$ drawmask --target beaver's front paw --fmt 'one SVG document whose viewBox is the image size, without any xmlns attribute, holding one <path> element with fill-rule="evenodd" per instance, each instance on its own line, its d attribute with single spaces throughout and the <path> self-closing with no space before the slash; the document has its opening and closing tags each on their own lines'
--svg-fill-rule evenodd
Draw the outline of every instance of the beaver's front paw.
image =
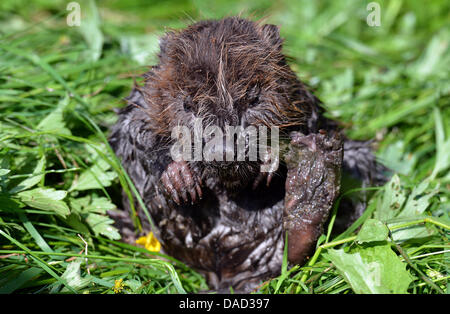
<svg viewBox="0 0 450 314">
<path fill-rule="evenodd" d="M 185 161 L 174 161 L 168 165 L 166 169 L 163 173 L 161 177 L 161 181 L 164 188 L 167 193 L 173 200 L 176 204 L 181 205 L 180 196 L 185 203 L 189 202 L 188 201 L 188 192 L 190 196 L 191 204 L 192 204 L 202 197 L 201 183 L 201 179 L 196 175 L 192 172 L 188 165 Z"/>
<path fill-rule="evenodd" d="M 301 263 L 310 252 L 321 233 L 326 220 L 340 189 L 340 177 L 343 154 L 343 146 L 341 137 L 338 133 L 330 134 L 323 131 L 317 134 L 310 134 L 306 136 L 297 132 L 292 132 L 289 150 L 285 157 L 286 166 L 288 170 L 286 182 L 285 206 L 283 220 L 285 230 L 288 234 L 288 251 L 289 261 L 295 263 Z"/>
<path fill-rule="evenodd" d="M 272 154 L 270 147 L 266 147 L 267 152 L 262 159 L 262 162 L 260 166 L 260 172 L 253 183 L 252 187 L 254 191 L 259 185 L 263 181 L 267 182 L 264 184 L 268 187 L 279 165 L 279 154 Z"/>
</svg>

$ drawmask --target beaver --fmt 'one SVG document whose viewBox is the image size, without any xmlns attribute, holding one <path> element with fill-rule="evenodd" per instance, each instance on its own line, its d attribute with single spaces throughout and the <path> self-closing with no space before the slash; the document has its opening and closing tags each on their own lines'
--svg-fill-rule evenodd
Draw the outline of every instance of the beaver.
<svg viewBox="0 0 450 314">
<path fill-rule="evenodd" d="M 341 174 L 355 178 L 364 186 L 379 184 L 385 181 L 384 168 L 374 157 L 369 141 L 356 141 L 346 138 L 337 122 L 325 117 L 322 103 L 292 71 L 282 50 L 283 41 L 278 26 L 236 17 L 228 17 L 223 19 L 200 21 L 178 31 L 169 31 L 160 40 L 159 62 L 143 75 L 143 83 L 134 86 L 130 96 L 126 98 L 128 105 L 120 110 L 117 123 L 112 127 L 109 142 L 135 185 L 150 213 L 155 234 L 161 243 L 163 252 L 180 260 L 204 274 L 210 287 L 216 290 L 250 291 L 263 281 L 280 273 L 286 237 L 289 263 L 301 265 L 309 255 L 322 231 L 332 207 L 340 191 Z M 279 155 L 263 155 L 252 160 L 248 158 L 248 139 L 244 146 L 244 159 L 223 161 L 202 159 L 174 160 L 171 150 L 176 139 L 171 135 L 176 126 L 185 126 L 190 132 L 195 133 L 195 120 L 203 129 L 213 125 L 224 131 L 227 126 L 277 127 L 280 142 Z M 348 225 L 360 216 L 366 204 L 363 199 L 342 202 L 338 221 Z M 138 212 L 147 231 L 151 228 L 141 209 Z M 234 144 L 218 152 L 219 157 L 236 148 Z M 270 171 L 262 171 L 262 166 L 275 165 Z M 129 201 L 125 198 L 124 207 L 128 208 Z"/>
</svg>

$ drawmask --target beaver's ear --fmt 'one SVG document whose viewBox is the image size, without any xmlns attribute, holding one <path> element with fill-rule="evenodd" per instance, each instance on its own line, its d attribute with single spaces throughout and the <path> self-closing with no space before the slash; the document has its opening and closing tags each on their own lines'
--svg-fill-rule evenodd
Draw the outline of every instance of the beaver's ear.
<svg viewBox="0 0 450 314">
<path fill-rule="evenodd" d="M 166 33 L 161 37 L 159 39 L 159 44 L 160 50 L 159 55 L 160 59 L 161 57 L 166 55 L 169 44 L 171 40 L 174 35 L 174 32 L 170 31 Z"/>
<path fill-rule="evenodd" d="M 279 28 L 277 25 L 270 24 L 266 24 L 262 26 L 261 30 L 263 38 L 275 46 L 279 48 L 281 48 L 283 41 L 284 40 L 280 37 L 280 33 Z"/>
</svg>

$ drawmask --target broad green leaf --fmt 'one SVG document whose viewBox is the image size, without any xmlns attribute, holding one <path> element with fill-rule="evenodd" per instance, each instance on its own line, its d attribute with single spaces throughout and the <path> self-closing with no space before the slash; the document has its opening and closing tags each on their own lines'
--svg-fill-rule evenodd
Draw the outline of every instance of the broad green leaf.
<svg viewBox="0 0 450 314">
<path fill-rule="evenodd" d="M 71 200 L 70 202 L 71 208 L 79 213 L 93 213 L 106 214 L 107 211 L 115 209 L 116 207 L 109 199 L 105 197 L 101 197 L 93 196 L 94 197 L 88 196 Z"/>
<path fill-rule="evenodd" d="M 359 232 L 356 239 L 357 242 L 362 243 L 366 242 L 383 241 L 388 238 L 388 229 L 385 224 L 380 221 L 376 219 L 367 219 L 364 223 Z"/>
<path fill-rule="evenodd" d="M 399 257 L 397 255 L 391 248 L 390 244 L 368 247 L 360 250 L 360 254 L 363 260 L 369 265 L 369 269 L 380 267 L 374 273 L 380 272 L 380 281 L 383 288 L 388 293 L 407 293 L 407 290 L 412 280 L 412 276 L 406 269 L 406 263 L 400 261 Z M 380 266 L 373 266 L 378 265 Z"/>
<path fill-rule="evenodd" d="M 428 237 L 436 234 L 436 230 L 428 225 L 421 225 L 417 225 L 409 226 L 408 228 L 400 229 L 392 231 L 392 236 L 394 240 L 399 242 L 401 241 L 405 241 L 410 239 L 414 239 Z M 419 219 L 424 217 L 422 216 L 418 216 L 414 217 L 410 217 L 410 219 L 415 219 L 413 218 Z M 388 225 L 391 227 L 402 223 L 393 223 Z"/>
<path fill-rule="evenodd" d="M 69 264 L 61 278 L 66 280 L 68 285 L 72 287 L 73 289 L 77 290 L 81 289 L 85 287 L 91 282 L 91 278 L 87 277 L 83 278 L 81 275 L 80 267 L 81 265 L 84 261 L 85 260 L 81 258 L 77 258 L 77 259 Z M 63 292 L 67 289 L 65 288 L 61 291 Z"/>
<path fill-rule="evenodd" d="M 389 222 L 390 220 L 398 218 L 408 219 L 415 218 L 420 218 L 423 213 L 429 206 L 431 198 L 435 196 L 439 191 L 439 183 L 433 188 L 430 187 L 431 181 L 427 179 L 415 186 L 409 195 L 406 194 L 406 190 L 401 186 L 400 178 L 395 174 L 384 188 L 384 192 L 380 197 L 374 216 L 378 220 L 389 223 L 390 228 L 403 222 Z M 415 225 L 407 228 L 395 230 L 392 234 L 395 241 L 403 241 L 410 238 L 431 236 L 434 229 L 430 229 L 423 225 Z"/>
<path fill-rule="evenodd" d="M 72 198 L 70 198 L 70 205 L 71 209 L 75 212 L 80 213 L 84 210 L 84 208 L 88 206 L 91 201 L 91 197 L 92 196 L 88 195 L 84 197 Z"/>
<path fill-rule="evenodd" d="M 73 183 L 69 191 L 78 190 L 101 189 L 99 188 L 110 186 L 113 180 L 117 177 L 117 173 L 113 171 L 107 171 L 111 168 L 108 162 L 101 157 L 93 148 L 88 145 L 85 145 L 87 153 L 90 153 L 93 165 L 81 173 L 80 177 L 75 181 Z M 99 145 L 98 149 L 101 149 L 106 152 L 104 145 Z"/>
<path fill-rule="evenodd" d="M 400 211 L 406 199 L 406 193 L 401 184 L 400 179 L 396 173 L 384 187 L 384 193 L 382 194 L 381 201 L 377 201 L 377 208 L 375 212 L 375 218 L 381 221 L 386 221 L 390 219 L 395 217 Z"/>
<path fill-rule="evenodd" d="M 72 212 L 71 214 L 67 216 L 64 220 L 69 226 L 78 231 L 84 234 L 88 234 L 90 233 L 88 227 L 82 221 L 80 217 L 77 213 Z M 72 210 L 73 212 L 73 207 Z"/>
<path fill-rule="evenodd" d="M 430 199 L 434 196 L 439 192 L 439 184 L 437 184 L 432 190 L 430 186 L 431 181 L 425 180 L 415 187 L 414 188 L 408 197 L 408 199 L 404 207 L 397 217 L 405 217 L 421 215 L 426 209 L 430 203 Z"/>
<path fill-rule="evenodd" d="M 37 188 L 32 190 L 20 192 L 18 195 L 21 201 L 30 206 L 36 208 L 49 211 L 54 211 L 55 213 L 64 217 L 70 214 L 70 210 L 66 203 L 61 199 L 64 199 L 67 194 L 66 191 L 59 190 L 55 190 L 52 188 Z"/>
<path fill-rule="evenodd" d="M 141 286 L 142 288 L 142 282 L 135 279 L 130 279 L 125 281 L 124 280 L 124 285 L 129 287 L 132 291 L 132 292 L 136 292 Z"/>
<path fill-rule="evenodd" d="M 2 176 L 7 174 L 11 171 L 8 169 L 0 169 L 0 176 Z"/>
<path fill-rule="evenodd" d="M 109 238 L 109 239 L 116 240 L 120 239 L 121 237 L 117 229 L 111 225 L 115 222 L 113 220 L 103 215 L 96 214 L 92 213 L 91 213 L 87 215 L 86 221 L 90 227 L 91 227 L 95 234 L 95 235 L 99 235 L 100 234 L 105 236 Z"/>
<path fill-rule="evenodd" d="M 397 216 L 399 218 L 419 218 L 423 216 L 423 212 L 427 209 L 430 204 L 430 199 L 436 195 L 439 191 L 439 185 L 438 183 L 434 189 L 429 189 L 430 181 L 425 180 L 413 189 L 408 198 L 403 209 Z M 434 229 L 429 228 L 425 225 L 415 225 L 407 228 L 396 230 L 392 232 L 393 239 L 396 241 L 404 241 L 411 238 L 417 238 L 430 236 L 434 233 Z M 388 226 L 394 226 L 400 223 L 393 223 Z"/>
<path fill-rule="evenodd" d="M 47 131 L 59 134 L 66 135 L 71 135 L 71 131 L 67 128 L 63 117 L 63 113 L 68 104 L 70 99 L 67 94 L 59 103 L 55 109 L 48 115 L 38 124 L 37 129 L 41 131 Z"/>
<path fill-rule="evenodd" d="M 46 160 L 44 155 L 38 162 L 30 177 L 21 182 L 21 183 L 9 191 L 12 193 L 12 194 L 29 189 L 40 182 L 44 176 L 45 164 Z"/>
<path fill-rule="evenodd" d="M 115 209 L 116 207 L 108 198 L 104 197 L 94 197 L 92 201 L 85 209 L 86 211 L 90 212 L 94 212 L 102 214 L 106 214 L 107 211 Z"/>
<path fill-rule="evenodd" d="M 345 253 L 343 249 L 336 250 L 330 248 L 324 255 L 331 260 L 345 280 L 352 288 L 355 293 L 367 294 L 406 293 L 409 285 L 412 280 L 410 275 L 406 270 L 406 265 L 401 262 L 398 257 L 392 250 L 389 244 L 385 244 L 366 248 L 358 247 L 354 253 Z"/>
<path fill-rule="evenodd" d="M 115 209 L 116 207 L 108 198 L 93 196 L 87 195 L 89 196 L 70 200 L 70 204 L 73 212 L 73 214 L 67 218 L 67 223 L 77 230 L 86 229 L 86 228 L 80 217 L 85 218 L 87 223 L 92 229 L 96 235 L 102 234 L 111 239 L 120 239 L 120 235 L 118 235 L 117 230 L 110 225 L 114 222 L 105 215 L 108 210 Z"/>
<path fill-rule="evenodd" d="M 116 173 L 111 171 L 107 171 L 109 168 L 109 166 L 103 169 L 101 164 L 96 164 L 85 171 L 81 174 L 77 181 L 74 181 L 74 183 L 70 189 L 70 191 L 76 190 L 83 191 L 81 190 L 98 189 L 105 187 L 110 186 L 113 180 L 117 177 Z"/>
</svg>

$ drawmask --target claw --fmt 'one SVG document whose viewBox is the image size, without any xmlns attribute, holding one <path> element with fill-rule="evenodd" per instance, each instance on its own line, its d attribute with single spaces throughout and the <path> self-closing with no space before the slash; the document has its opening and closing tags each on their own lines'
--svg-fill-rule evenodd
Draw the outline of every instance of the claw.
<svg viewBox="0 0 450 314">
<path fill-rule="evenodd" d="M 271 173 L 268 173 L 267 177 L 266 184 L 267 188 L 269 186 L 272 179 L 274 175 L 274 172 L 270 172 Z"/>
<path fill-rule="evenodd" d="M 270 166 L 270 171 L 268 172 L 262 172 L 261 170 L 254 182 L 252 187 L 254 191 L 262 181 L 262 180 L 266 179 L 266 186 L 268 187 L 275 173 L 276 169 L 278 166 L 279 159 L 277 157 L 275 160 L 271 160 L 268 156 L 264 161 L 263 165 L 268 166 Z"/>
<path fill-rule="evenodd" d="M 201 188 L 199 184 L 196 184 L 196 187 L 197 193 L 200 199 L 202 199 L 202 192 Z M 201 185 L 202 183 L 201 179 L 200 178 L 199 181 Z"/>
<path fill-rule="evenodd" d="M 180 195 L 184 203 L 187 203 L 189 199 L 188 192 L 191 200 L 191 204 L 197 201 L 197 199 L 202 197 L 202 192 L 198 182 L 201 181 L 197 176 L 194 176 L 188 166 L 185 162 L 173 162 L 168 165 L 161 178 L 163 186 L 177 204 L 180 205 Z"/>
<path fill-rule="evenodd" d="M 254 182 L 252 188 L 254 190 L 258 187 L 262 180 L 266 177 L 267 173 L 263 172 L 260 172 Z"/>
<path fill-rule="evenodd" d="M 167 173 L 168 172 L 164 172 L 161 178 L 163 184 L 166 190 L 172 197 L 175 202 L 179 205 L 180 205 L 180 201 L 176 190 L 172 184 Z"/>
<path fill-rule="evenodd" d="M 188 198 L 186 190 L 182 189 L 181 194 L 184 201 L 186 203 L 188 202 Z"/>
<path fill-rule="evenodd" d="M 183 175 L 180 175 L 180 169 L 176 164 L 172 164 L 168 173 L 172 183 L 173 184 L 176 191 L 181 194 L 182 199 L 187 203 L 188 199 L 186 191 L 183 180 Z"/>
<path fill-rule="evenodd" d="M 196 201 L 196 195 L 194 187 L 194 180 L 192 176 L 191 172 L 188 167 L 187 164 L 183 163 L 182 165 L 181 163 L 180 169 L 181 175 L 188 190 L 191 197 L 191 204 Z M 187 194 L 186 197 L 185 201 L 187 202 Z M 184 193 L 186 193 L 185 190 Z"/>
</svg>

